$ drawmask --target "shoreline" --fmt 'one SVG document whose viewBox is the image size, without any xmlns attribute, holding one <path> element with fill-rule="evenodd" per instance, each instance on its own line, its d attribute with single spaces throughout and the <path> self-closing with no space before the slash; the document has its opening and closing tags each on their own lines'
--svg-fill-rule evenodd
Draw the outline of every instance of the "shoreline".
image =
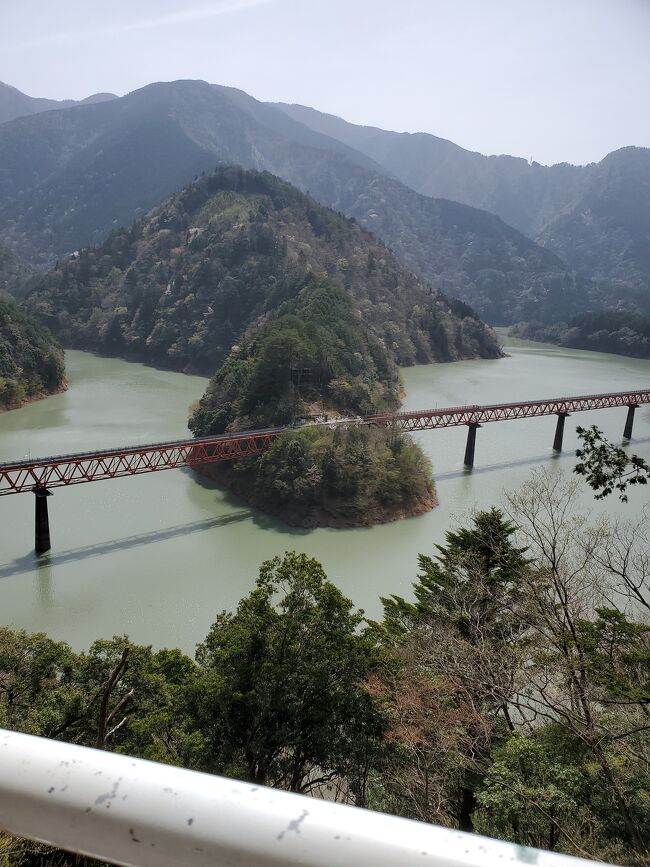
<svg viewBox="0 0 650 867">
<path fill-rule="evenodd" d="M 383 507 L 378 503 L 373 509 L 360 513 L 345 515 L 345 504 L 341 501 L 333 501 L 329 504 L 309 507 L 299 503 L 285 506 L 270 501 L 252 492 L 247 483 L 248 479 L 230 466 L 211 464 L 192 468 L 197 474 L 217 484 L 245 505 L 281 521 L 288 526 L 299 529 L 347 529 L 369 527 L 393 522 L 425 514 L 439 505 L 436 489 L 433 480 L 426 496 L 414 498 L 410 503 L 392 507 Z"/>
<path fill-rule="evenodd" d="M 206 373 L 196 368 L 183 368 L 168 364 L 161 360 L 154 360 L 143 357 L 137 353 L 103 351 L 99 348 L 81 345 L 62 344 L 65 351 L 73 351 L 86 352 L 98 358 L 115 359 L 122 360 L 129 363 L 140 364 L 150 368 L 164 372 L 176 373 L 189 376 L 196 376 L 210 380 L 216 372 Z M 426 366 L 434 364 L 445 365 L 468 361 L 480 361 L 499 360 L 508 356 L 501 345 L 501 352 L 497 355 L 470 355 L 460 354 L 455 357 L 444 360 L 417 360 L 410 363 L 397 364 L 398 369 L 409 369 L 415 367 Z"/>
<path fill-rule="evenodd" d="M 57 388 L 50 391 L 41 391 L 28 397 L 23 398 L 18 403 L 10 405 L 0 404 L 0 413 L 8 412 L 16 410 L 28 405 L 65 392 L 69 386 L 69 380 L 66 375 L 62 382 Z"/>
</svg>

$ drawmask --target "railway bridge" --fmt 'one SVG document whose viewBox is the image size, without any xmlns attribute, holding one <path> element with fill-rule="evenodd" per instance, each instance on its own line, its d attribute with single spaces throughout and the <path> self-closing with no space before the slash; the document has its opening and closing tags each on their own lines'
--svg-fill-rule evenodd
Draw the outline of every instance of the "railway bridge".
<svg viewBox="0 0 650 867">
<path fill-rule="evenodd" d="M 51 548 L 47 499 L 55 488 L 102 480 L 133 476 L 165 470 L 233 460 L 258 455 L 267 449 L 273 440 L 284 432 L 294 428 L 285 426 L 253 430 L 196 438 L 0 463 L 0 496 L 30 492 L 35 495 L 35 550 L 40 555 Z M 474 466 L 477 429 L 486 423 L 553 415 L 557 417 L 553 445 L 554 451 L 561 452 L 565 420 L 572 413 L 618 407 L 627 408 L 623 437 L 631 440 L 636 407 L 650 403 L 650 389 L 566 397 L 502 404 L 470 405 L 345 418 L 315 424 L 332 428 L 365 425 L 396 428 L 408 432 L 460 426 L 468 427 L 464 464 L 468 469 Z"/>
</svg>

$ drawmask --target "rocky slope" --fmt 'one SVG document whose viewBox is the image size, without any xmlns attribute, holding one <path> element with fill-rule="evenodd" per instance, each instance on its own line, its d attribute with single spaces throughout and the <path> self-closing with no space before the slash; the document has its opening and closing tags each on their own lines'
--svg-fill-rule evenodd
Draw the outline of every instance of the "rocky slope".
<svg viewBox="0 0 650 867">
<path fill-rule="evenodd" d="M 556 251 L 579 272 L 590 275 L 600 288 L 609 308 L 623 307 L 650 312 L 650 149 L 630 147 L 616 151 L 586 171 L 580 191 L 573 201 L 545 224 L 538 234 L 538 240 L 547 247 Z"/>
</svg>

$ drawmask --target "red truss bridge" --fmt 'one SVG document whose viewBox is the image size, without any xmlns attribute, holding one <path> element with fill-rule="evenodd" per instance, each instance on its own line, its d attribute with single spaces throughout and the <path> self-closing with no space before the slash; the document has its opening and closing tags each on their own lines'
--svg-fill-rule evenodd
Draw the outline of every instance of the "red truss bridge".
<svg viewBox="0 0 650 867">
<path fill-rule="evenodd" d="M 36 549 L 40 554 L 50 548 L 46 498 L 53 488 L 83 483 L 232 460 L 258 455 L 267 449 L 273 439 L 292 427 L 275 427 L 205 437 L 25 460 L 0 464 L 0 496 L 29 492 L 36 494 Z M 330 427 L 361 425 L 396 427 L 406 432 L 467 425 L 468 433 L 464 464 L 471 468 L 474 463 L 476 430 L 485 423 L 553 415 L 557 416 L 553 449 L 561 452 L 565 418 L 572 413 L 616 407 L 628 407 L 623 438 L 631 439 L 635 408 L 650 403 L 650 390 L 632 391 L 558 398 L 505 404 L 471 405 L 339 419 L 318 424 Z"/>
<path fill-rule="evenodd" d="M 568 415 L 576 412 L 616 407 L 626 407 L 635 408 L 640 405 L 650 403 L 650 390 L 633 391 L 569 397 L 505 404 L 481 405 L 469 405 L 421 411 L 415 411 L 365 417 L 362 421 L 369 423 L 388 425 L 398 424 L 405 432 L 464 425 L 480 425 L 484 423 L 552 415 Z"/>
</svg>

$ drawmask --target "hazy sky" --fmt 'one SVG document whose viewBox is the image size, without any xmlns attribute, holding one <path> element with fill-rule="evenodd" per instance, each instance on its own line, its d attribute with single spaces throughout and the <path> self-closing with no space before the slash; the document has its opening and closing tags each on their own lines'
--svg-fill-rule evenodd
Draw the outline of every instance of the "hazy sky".
<svg viewBox="0 0 650 867">
<path fill-rule="evenodd" d="M 584 164 L 626 144 L 650 146 L 650 0 L 100 0 L 0 0 L 0 79 L 34 96 L 81 98 L 97 90 L 124 93 L 155 80 L 197 78 L 238 87 L 260 99 L 303 103 L 357 122 L 399 130 L 431 132 L 483 153 L 510 153 L 548 163 L 564 160 Z"/>
</svg>

